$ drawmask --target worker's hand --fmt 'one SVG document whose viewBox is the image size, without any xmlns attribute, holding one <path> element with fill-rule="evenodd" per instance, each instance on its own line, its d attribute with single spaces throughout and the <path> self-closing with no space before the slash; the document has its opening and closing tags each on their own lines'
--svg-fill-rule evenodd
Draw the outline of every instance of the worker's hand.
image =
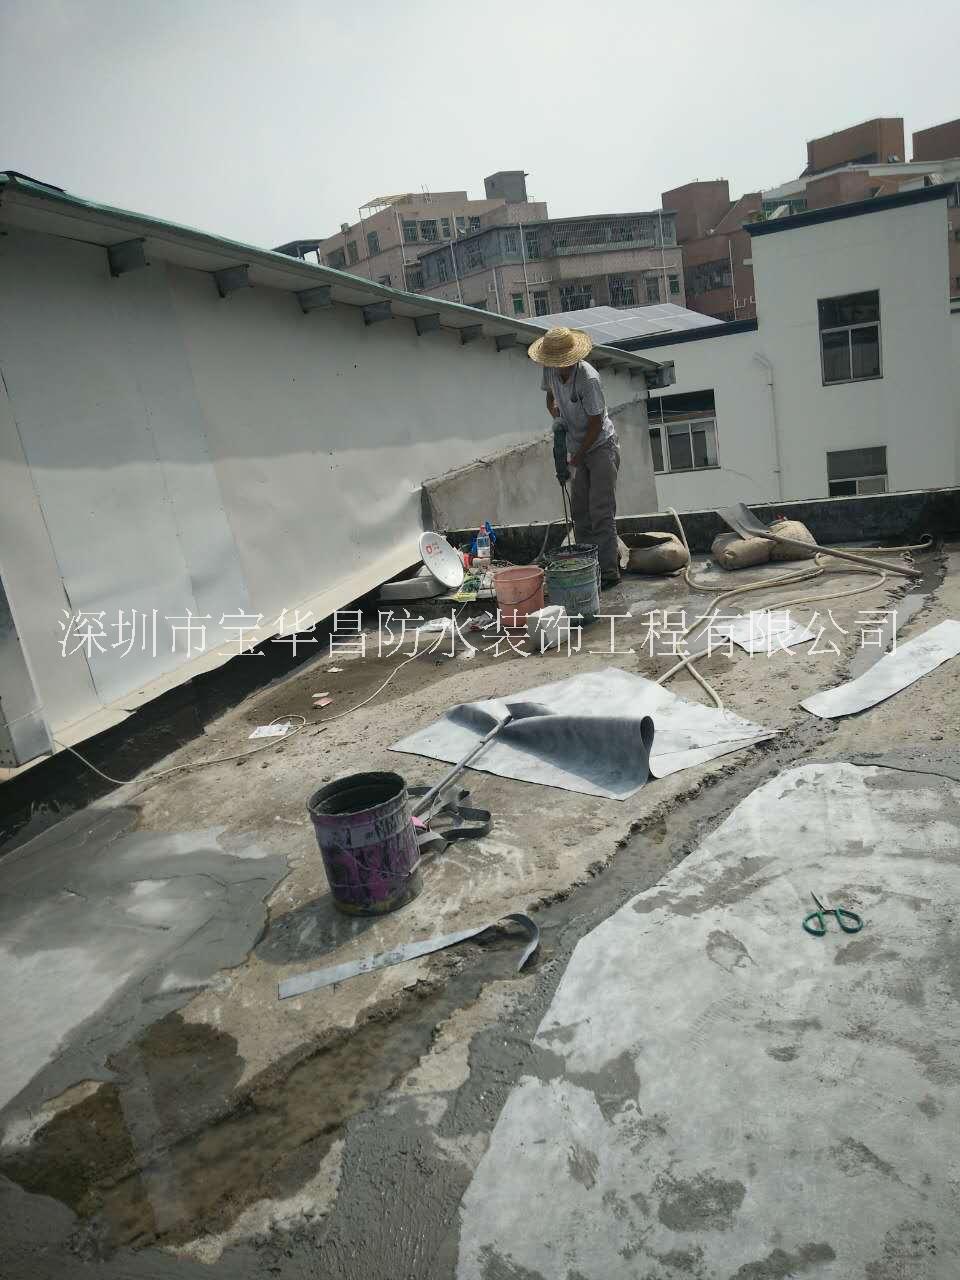
<svg viewBox="0 0 960 1280">
<path fill-rule="evenodd" d="M 560 417 L 560 411 L 558 407 L 554 404 L 550 409 L 552 417 L 556 419 Z"/>
</svg>

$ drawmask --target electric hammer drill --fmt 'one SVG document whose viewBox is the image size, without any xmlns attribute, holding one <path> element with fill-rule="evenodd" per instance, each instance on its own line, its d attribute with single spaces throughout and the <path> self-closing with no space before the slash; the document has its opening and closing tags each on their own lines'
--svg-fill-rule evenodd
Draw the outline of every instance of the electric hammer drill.
<svg viewBox="0 0 960 1280">
<path fill-rule="evenodd" d="M 564 485 L 570 478 L 570 471 L 568 462 L 567 443 L 567 430 L 561 419 L 556 419 L 554 424 L 553 453 L 556 474 L 559 484 Z"/>
</svg>

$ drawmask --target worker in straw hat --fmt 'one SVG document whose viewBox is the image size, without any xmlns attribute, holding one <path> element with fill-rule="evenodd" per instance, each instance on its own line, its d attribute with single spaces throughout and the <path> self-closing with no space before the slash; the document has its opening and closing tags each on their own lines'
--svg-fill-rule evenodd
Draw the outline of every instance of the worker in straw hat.
<svg viewBox="0 0 960 1280">
<path fill-rule="evenodd" d="M 527 349 L 529 357 L 543 367 L 541 386 L 546 393 L 547 407 L 553 417 L 561 420 L 566 429 L 569 461 L 575 472 L 571 492 L 571 510 L 577 542 L 597 546 L 603 588 L 613 586 L 620 582 L 619 556 L 616 526 L 616 485 L 620 461 L 619 442 L 612 422 L 607 412 L 600 377 L 596 369 L 584 359 L 594 344 L 585 332 L 564 327 L 550 329 Z"/>
</svg>

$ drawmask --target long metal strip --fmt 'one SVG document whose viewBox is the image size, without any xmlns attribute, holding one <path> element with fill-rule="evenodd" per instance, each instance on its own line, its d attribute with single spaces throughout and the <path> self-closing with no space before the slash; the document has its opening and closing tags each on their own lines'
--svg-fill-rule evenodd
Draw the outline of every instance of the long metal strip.
<svg viewBox="0 0 960 1280">
<path fill-rule="evenodd" d="M 480 927 L 439 936 L 419 942 L 403 944 L 393 949 L 354 961 L 294 976 L 279 983 L 278 998 L 282 1000 L 335 984 L 363 974 L 394 965 L 443 949 L 483 933 L 499 924 L 500 920 Z M 500 918 L 520 924 L 528 932 L 529 940 L 517 966 L 519 972 L 539 946 L 540 932 L 535 922 L 524 913 L 513 913 Z"/>
</svg>

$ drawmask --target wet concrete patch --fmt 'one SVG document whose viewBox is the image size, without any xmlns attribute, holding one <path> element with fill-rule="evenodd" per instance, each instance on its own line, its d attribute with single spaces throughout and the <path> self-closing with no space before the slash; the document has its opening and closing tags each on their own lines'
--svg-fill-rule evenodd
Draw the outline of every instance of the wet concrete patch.
<svg viewBox="0 0 960 1280">
<path fill-rule="evenodd" d="M 301 964 L 320 957 L 360 937 L 378 922 L 376 917 L 349 916 L 337 910 L 328 894 L 271 919 L 265 935 L 256 948 L 255 953 L 259 959 L 280 966 Z"/>
<path fill-rule="evenodd" d="M 753 963 L 752 957 L 744 944 L 733 934 L 725 930 L 713 930 L 707 939 L 706 950 L 708 957 L 721 968 L 730 973 L 739 966 Z"/>
<path fill-rule="evenodd" d="M 629 1103 L 636 1104 L 641 1091 L 641 1083 L 637 1073 L 633 1054 L 625 1050 L 596 1072 L 569 1073 L 569 1077 L 573 1083 L 592 1092 L 605 1119 L 610 1120 Z"/>
<path fill-rule="evenodd" d="M 703 1172 L 690 1179 L 664 1179 L 653 1188 L 662 1192 L 658 1210 L 658 1217 L 662 1224 L 675 1232 L 713 1230 L 725 1230 L 732 1226 L 735 1214 L 742 1204 L 746 1193 L 745 1185 L 738 1181 L 720 1179 L 709 1173 Z"/>
<path fill-rule="evenodd" d="M 896 1176 L 893 1166 L 879 1156 L 863 1143 L 848 1136 L 831 1148 L 831 1155 L 844 1173 L 853 1178 L 867 1172 L 873 1172 L 888 1176 Z"/>
<path fill-rule="evenodd" d="M 936 1260 L 938 1254 L 936 1229 L 932 1223 L 922 1220 L 906 1220 L 886 1233 L 880 1257 L 865 1263 L 864 1280 L 924 1280 L 928 1277 L 953 1275 L 956 1271 L 939 1269 Z"/>
<path fill-rule="evenodd" d="M 663 906 L 679 916 L 690 916 L 703 913 L 713 907 L 731 904 L 740 899 L 744 892 L 762 887 L 770 878 L 762 877 L 759 873 L 776 861 L 772 857 L 753 856 L 741 858 L 737 863 L 726 868 L 717 879 L 701 889 L 692 893 L 673 894 L 667 890 L 655 895 L 649 894 L 637 899 L 632 908 L 639 914 L 648 914 Z"/>
<path fill-rule="evenodd" d="M 60 1110 L 26 1146 L 0 1147 L 0 1172 L 27 1190 L 56 1198 L 83 1217 L 103 1212 L 107 1220 L 118 1219 L 108 1234 L 120 1244 L 150 1235 L 157 1221 L 171 1220 L 176 1211 L 162 1207 L 167 1199 L 178 1200 L 185 1189 L 159 1186 L 175 1177 L 170 1149 L 190 1139 L 221 1112 L 244 1066 L 232 1038 L 206 1025 L 185 1023 L 179 1014 L 170 1014 L 110 1058 L 108 1065 L 117 1082 L 105 1083 L 75 1105 Z M 129 1206 L 134 1201 L 139 1207 L 135 1214 Z"/>
<path fill-rule="evenodd" d="M 214 983 L 220 971 L 242 963 L 264 927 L 266 897 L 286 872 L 285 860 L 237 841 L 225 846 L 217 829 L 167 834 L 136 831 L 137 809 L 116 808 L 77 814 L 0 861 L 0 946 L 6 979 L 0 991 L 0 1089 L 0 1117 L 7 1122 L 82 1080 L 110 1078 L 105 1060 L 145 1028 Z"/>
<path fill-rule="evenodd" d="M 178 1014 L 169 1015 L 111 1057 L 107 1065 L 114 1079 L 74 1106 L 62 1110 L 24 1146 L 0 1148 L 0 1173 L 30 1192 L 58 1199 L 82 1217 L 91 1219 L 105 1253 L 126 1246 L 183 1244 L 202 1234 L 223 1231 L 249 1204 L 264 1198 L 282 1199 L 308 1180 L 348 1120 L 364 1111 L 426 1053 L 437 1025 L 455 1009 L 474 1000 L 485 982 L 515 975 L 515 946 L 502 941 L 472 945 L 473 965 L 453 954 L 437 958 L 435 981 L 417 983 L 388 1014 L 374 1012 L 356 1028 L 324 1036 L 298 1061 L 276 1064 L 236 1091 L 243 1067 L 233 1039 L 207 1026 L 185 1023 Z"/>
<path fill-rule="evenodd" d="M 467 1161 L 457 1158 L 424 1124 L 416 1102 L 405 1100 L 357 1117 L 348 1127 L 341 1186 L 349 1185 L 350 1195 L 339 1195 L 336 1232 L 328 1232 L 318 1241 L 288 1241 L 293 1260 L 292 1274 L 302 1278 L 335 1276 L 339 1280 L 371 1280 L 375 1277 L 420 1277 L 452 1275 L 455 1265 L 460 1200 L 473 1172 Z M 493 1270 L 488 1274 L 516 1280 L 527 1280 L 528 1273 L 518 1270 Z M 490 1267 L 510 1267 L 509 1259 L 491 1255 Z"/>
<path fill-rule="evenodd" d="M 766 1052 L 769 1056 L 780 1062 L 787 1062 L 794 1061 L 797 1057 L 799 1050 L 799 1046 L 795 1045 L 787 1045 L 768 1048 Z"/>
<path fill-rule="evenodd" d="M 729 1280 L 786 1280 L 806 1274 L 835 1259 L 836 1253 L 830 1245 L 822 1242 L 812 1242 L 800 1246 L 793 1252 L 788 1252 L 780 1248 L 774 1249 L 764 1259 L 742 1264 Z"/>
<path fill-rule="evenodd" d="M 541 1273 L 533 1271 L 521 1265 L 510 1258 L 504 1257 L 491 1248 L 486 1248 L 483 1263 L 482 1280 L 545 1280 Z"/>
</svg>

